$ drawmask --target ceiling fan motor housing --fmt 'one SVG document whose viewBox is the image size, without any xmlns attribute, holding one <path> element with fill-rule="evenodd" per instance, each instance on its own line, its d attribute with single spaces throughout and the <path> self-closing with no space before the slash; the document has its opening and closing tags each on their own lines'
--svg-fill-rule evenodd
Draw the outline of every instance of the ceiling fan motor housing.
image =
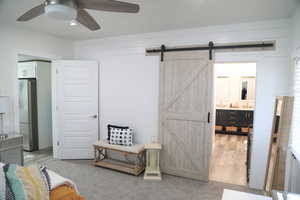
<svg viewBox="0 0 300 200">
<path fill-rule="evenodd" d="M 45 11 L 46 15 L 52 18 L 57 20 L 61 20 L 68 21 L 76 19 L 77 15 L 77 7 L 76 3 L 72 0 L 47 0 L 45 4 Z"/>
</svg>

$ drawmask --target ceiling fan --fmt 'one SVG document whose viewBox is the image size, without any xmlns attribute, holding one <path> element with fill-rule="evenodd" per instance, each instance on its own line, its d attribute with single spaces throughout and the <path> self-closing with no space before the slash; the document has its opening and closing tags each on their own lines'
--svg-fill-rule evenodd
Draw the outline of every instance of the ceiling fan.
<svg viewBox="0 0 300 200">
<path fill-rule="evenodd" d="M 113 0 L 46 0 L 45 2 L 33 8 L 27 12 L 16 20 L 22 22 L 28 21 L 45 13 L 49 17 L 59 20 L 69 20 L 67 21 L 75 20 L 84 26 L 93 31 L 99 30 L 100 26 L 94 19 L 85 9 L 89 9 L 103 11 L 116 12 L 135 13 L 139 12 L 139 5 L 131 3 L 124 2 Z"/>
</svg>

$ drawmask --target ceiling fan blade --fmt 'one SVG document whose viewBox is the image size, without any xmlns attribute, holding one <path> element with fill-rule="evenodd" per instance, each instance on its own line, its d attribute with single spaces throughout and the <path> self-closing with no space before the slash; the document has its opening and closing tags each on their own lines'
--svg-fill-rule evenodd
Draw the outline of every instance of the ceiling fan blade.
<svg viewBox="0 0 300 200">
<path fill-rule="evenodd" d="M 45 4 L 40 4 L 42 5 L 39 5 L 35 7 L 28 11 L 16 20 L 19 21 L 28 21 L 43 14 L 45 11 Z"/>
<path fill-rule="evenodd" d="M 76 19 L 79 23 L 83 25 L 89 29 L 93 31 L 99 30 L 100 28 L 99 24 L 97 23 L 89 13 L 82 9 L 78 9 L 77 17 Z"/>
<path fill-rule="evenodd" d="M 106 11 L 117 12 L 135 13 L 139 12 L 139 5 L 137 4 L 130 3 L 113 0 L 77 0 L 77 1 L 79 8 L 84 8 L 89 9 Z"/>
</svg>

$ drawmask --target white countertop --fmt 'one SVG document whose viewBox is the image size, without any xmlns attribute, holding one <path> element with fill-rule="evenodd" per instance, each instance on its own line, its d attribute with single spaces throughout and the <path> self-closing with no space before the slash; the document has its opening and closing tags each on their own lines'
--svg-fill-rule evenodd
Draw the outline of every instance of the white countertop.
<svg viewBox="0 0 300 200">
<path fill-rule="evenodd" d="M 22 137 L 23 136 L 18 133 L 4 133 L 7 134 L 8 137 L 6 138 L 1 138 L 0 141 L 3 141 L 18 137 Z"/>
<path fill-rule="evenodd" d="M 216 107 L 216 109 L 229 110 L 239 110 L 252 111 L 255 109 L 253 108 L 238 108 L 224 107 Z"/>
<path fill-rule="evenodd" d="M 222 200 L 272 200 L 272 198 L 267 196 L 259 195 L 243 192 L 236 191 L 232 190 L 224 189 L 223 193 Z"/>
</svg>

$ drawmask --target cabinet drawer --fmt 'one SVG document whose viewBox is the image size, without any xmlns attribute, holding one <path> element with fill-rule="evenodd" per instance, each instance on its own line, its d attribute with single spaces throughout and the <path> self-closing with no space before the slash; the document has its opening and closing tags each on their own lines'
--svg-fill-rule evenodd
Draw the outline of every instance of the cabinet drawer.
<svg viewBox="0 0 300 200">
<path fill-rule="evenodd" d="M 18 78 L 35 78 L 36 76 L 36 63 L 34 62 L 25 62 L 23 63 L 18 63 Z"/>
</svg>

